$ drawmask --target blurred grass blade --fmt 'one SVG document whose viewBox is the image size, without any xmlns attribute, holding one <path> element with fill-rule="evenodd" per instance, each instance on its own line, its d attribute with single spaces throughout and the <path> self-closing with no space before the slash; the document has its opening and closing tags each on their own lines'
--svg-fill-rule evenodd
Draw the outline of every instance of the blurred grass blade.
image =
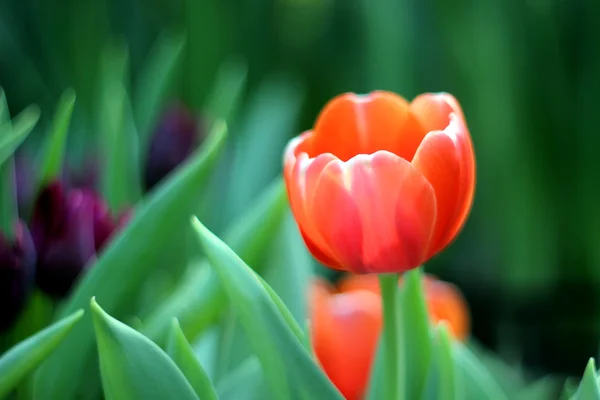
<svg viewBox="0 0 600 400">
<path fill-rule="evenodd" d="M 10 113 L 5 93 L 2 87 L 0 87 L 0 125 L 4 124 L 5 123 L 10 122 L 11 118 L 10 117 Z"/>
<path fill-rule="evenodd" d="M 130 306 L 131 300 L 150 272 L 156 268 L 162 246 L 169 238 L 180 234 L 197 203 L 198 190 L 206 181 L 219 152 L 224 145 L 226 134 L 225 124 L 219 124 L 214 130 L 201 149 L 179 168 L 176 173 L 140 202 L 135 209 L 131 220 L 123 230 L 113 239 L 75 289 L 62 310 L 63 315 L 83 306 L 94 296 L 103 303 L 104 309 L 117 317 Z M 90 371 L 89 379 L 96 379 L 93 370 L 96 366 L 93 356 L 94 341 L 91 320 L 86 317 L 73 333 L 73 338 L 68 345 L 61 346 L 37 373 L 36 392 L 42 397 L 59 398 L 64 400 L 77 398 L 79 389 L 94 384 L 89 381 L 79 382 L 79 386 L 73 383 L 73 377 Z"/>
<path fill-rule="evenodd" d="M 216 400 L 219 399 L 210 379 L 197 358 L 192 347 L 187 340 L 176 318 L 174 319 L 167 347 L 167 353 L 179 368 L 193 388 L 198 397 L 202 400 Z"/>
<path fill-rule="evenodd" d="M 71 331 L 74 326 L 83 316 L 83 310 L 79 310 L 21 342 L 2 355 L 0 359 L 0 398 L 4 398 L 8 394 L 30 373 L 60 344 Z"/>
<path fill-rule="evenodd" d="M 74 90 L 68 89 L 63 94 L 61 98 L 53 120 L 51 132 L 47 137 L 44 151 L 41 156 L 41 163 L 40 180 L 38 184 L 38 188 L 46 184 L 60 175 L 62 169 L 69 128 L 76 97 Z"/>
<path fill-rule="evenodd" d="M 497 400 L 508 400 L 508 398 L 490 373 L 462 343 L 458 342 L 454 342 L 453 346 L 454 360 L 456 364 L 456 372 L 458 376 L 461 376 L 464 383 L 464 400 L 478 400 L 482 399 Z"/>
<path fill-rule="evenodd" d="M 582 379 L 578 389 L 573 399 L 574 400 L 600 400 L 600 386 L 598 380 L 598 375 L 596 371 L 595 361 L 594 358 L 590 358 L 586 368 Z"/>
<path fill-rule="evenodd" d="M 229 122 L 233 117 L 241 102 L 246 83 L 247 75 L 247 66 L 244 60 L 234 57 L 225 61 L 218 70 L 212 90 L 207 102 L 207 107 L 206 111 L 209 116 L 214 119 L 222 119 Z"/>
<path fill-rule="evenodd" d="M 128 399 L 160 400 L 167 399 L 190 400 L 199 400 L 189 382 L 171 359 L 154 343 L 133 329 L 115 319 L 106 313 L 92 297 L 91 306 L 99 356 L 102 381 L 105 396 L 107 400 Z"/>
<path fill-rule="evenodd" d="M 144 321 L 143 333 L 158 343 L 162 343 L 172 318 L 177 317 L 184 333 L 192 340 L 209 325 L 215 322 L 227 304 L 223 288 L 216 274 L 206 262 L 189 270 L 188 276 L 184 277 L 179 287 L 149 316 Z M 272 185 L 265 189 L 263 193 L 248 209 L 241 218 L 237 219 L 224 233 L 225 242 L 235 250 L 246 263 L 252 266 L 258 266 L 267 247 L 272 241 L 285 214 L 287 201 L 285 189 L 282 179 L 278 178 Z"/>
<path fill-rule="evenodd" d="M 141 143 L 146 144 L 150 133 L 158 115 L 162 109 L 164 99 L 170 88 L 176 67 L 186 42 L 186 38 L 184 34 L 178 33 L 168 33 L 160 36 L 151 51 L 148 60 L 144 63 L 145 67 L 140 74 L 134 88 L 133 107 L 134 107 L 136 124 L 140 133 Z"/>
<path fill-rule="evenodd" d="M 30 105 L 12 120 L 12 130 L 4 129 L 0 126 L 0 132 L 4 132 L 0 138 L 0 165 L 2 165 L 17 149 L 31 132 L 37 123 L 40 116 L 40 111 L 38 107 L 34 105 Z M 4 125 L 8 123 L 6 122 L 0 125 Z"/>
<path fill-rule="evenodd" d="M 267 381 L 275 397 L 282 400 L 289 398 L 300 390 L 312 400 L 342 399 L 342 396 L 314 362 L 309 354 L 278 312 L 277 308 L 263 285 L 249 268 L 235 253 L 198 221 L 195 217 L 192 223 L 197 232 L 199 244 L 203 247 L 207 256 L 218 275 L 233 306 L 261 363 Z"/>
<path fill-rule="evenodd" d="M 138 138 L 132 119 L 132 113 L 125 88 L 122 84 L 115 82 L 108 89 L 102 106 L 106 120 L 106 125 L 104 145 L 105 162 L 102 180 L 102 191 L 110 208 L 116 213 L 120 212 L 125 208 L 134 204 L 141 198 L 141 188 L 138 159 Z"/>
<path fill-rule="evenodd" d="M 446 324 L 442 322 L 438 325 L 434 335 L 433 343 L 434 343 L 432 358 L 429 371 L 424 389 L 423 400 L 457 400 L 465 398 L 458 392 L 458 385 L 453 356 L 452 344 Z"/>
<path fill-rule="evenodd" d="M 429 319 L 422 280 L 422 268 L 411 270 L 405 274 L 400 293 L 401 305 L 400 303 L 401 324 L 402 328 L 401 337 L 405 365 L 403 369 L 406 374 L 406 394 L 408 398 L 420 398 L 423 392 L 431 358 L 431 336 Z"/>
<path fill-rule="evenodd" d="M 248 358 L 235 369 L 226 376 L 222 380 L 217 387 L 217 392 L 221 400 L 259 400 L 260 391 L 263 381 L 263 375 L 260 363 L 256 357 L 253 356 Z"/>
</svg>

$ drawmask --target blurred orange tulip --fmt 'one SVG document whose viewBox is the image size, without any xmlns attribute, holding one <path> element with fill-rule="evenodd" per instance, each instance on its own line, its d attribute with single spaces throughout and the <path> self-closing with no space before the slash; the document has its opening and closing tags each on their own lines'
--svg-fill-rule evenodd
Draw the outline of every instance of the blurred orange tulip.
<svg viewBox="0 0 600 400">
<path fill-rule="evenodd" d="M 471 139 L 460 107 L 455 98 L 448 94 L 422 94 L 409 103 L 394 93 L 376 91 L 364 96 L 349 93 L 338 96 L 325 106 L 312 129 L 289 142 L 284 154 L 284 174 L 291 208 L 306 244 L 313 255 L 326 266 L 355 273 L 388 273 L 405 271 L 419 266 L 449 244 L 463 226 L 472 204 L 475 181 L 475 162 Z"/>
<path fill-rule="evenodd" d="M 371 368 L 383 322 L 378 280 L 375 275 L 351 275 L 341 281 L 336 289 L 321 279 L 313 281 L 310 293 L 310 316 L 313 348 L 316 356 L 327 375 L 347 400 L 358 400 L 362 399 L 368 383 Z M 448 327 L 455 338 L 463 340 L 469 335 L 469 318 L 467 305 L 459 290 L 451 284 L 438 280 L 431 276 L 425 276 L 424 285 L 426 300 L 430 317 L 434 323 L 441 320 L 447 321 Z"/>
</svg>

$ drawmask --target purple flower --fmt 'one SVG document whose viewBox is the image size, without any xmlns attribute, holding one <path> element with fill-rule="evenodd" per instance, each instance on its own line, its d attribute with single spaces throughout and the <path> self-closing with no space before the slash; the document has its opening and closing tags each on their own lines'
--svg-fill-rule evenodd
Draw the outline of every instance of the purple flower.
<svg viewBox="0 0 600 400">
<path fill-rule="evenodd" d="M 10 328 L 19 315 L 27 301 L 32 288 L 34 281 L 36 258 L 36 253 L 32 239 L 26 225 L 21 220 L 16 224 L 15 237 L 12 241 L 0 232 L 0 305 L 0 332 L 3 332 Z"/>
<path fill-rule="evenodd" d="M 194 150 L 198 146 L 204 135 L 203 128 L 192 114 L 182 104 L 176 104 L 169 109 L 163 116 L 154 132 L 150 142 L 146 159 L 144 175 L 144 184 L 147 191 L 151 189 L 173 170 L 185 160 Z"/>
<path fill-rule="evenodd" d="M 109 212 L 103 200 L 92 191 L 85 189 L 73 189 L 66 191 L 62 184 L 57 181 L 45 187 L 41 192 L 35 202 L 31 224 L 31 232 L 38 256 L 37 265 L 36 283 L 41 290 L 54 297 L 61 298 L 67 295 L 85 268 L 95 259 L 96 255 L 103 247 L 115 231 L 118 225 Z"/>
</svg>

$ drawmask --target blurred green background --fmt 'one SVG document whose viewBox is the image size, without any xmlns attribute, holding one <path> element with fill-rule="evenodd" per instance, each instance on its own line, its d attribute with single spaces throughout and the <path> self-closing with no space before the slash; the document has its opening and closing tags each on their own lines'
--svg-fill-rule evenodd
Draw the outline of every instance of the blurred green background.
<svg viewBox="0 0 600 400">
<path fill-rule="evenodd" d="M 123 69 L 142 144 L 159 117 L 154 111 L 179 99 L 210 121 L 211 111 L 205 104 L 219 104 L 227 113 L 231 136 L 228 150 L 210 188 L 203 188 L 213 200 L 204 220 L 218 233 L 280 173 L 282 149 L 289 138 L 310 127 L 325 101 L 342 92 L 388 89 L 410 98 L 428 90 L 454 93 L 463 106 L 475 144 L 478 177 L 475 206 L 466 227 L 453 246 L 426 266 L 428 271 L 459 285 L 471 305 L 474 337 L 512 363 L 523 364 L 536 372 L 580 375 L 590 355 L 596 354 L 600 335 L 600 245 L 600 163 L 596 154 L 600 143 L 595 112 L 600 106 L 600 2 L 596 0 L 477 1 L 473 0 L 153 0 L 0 0 L 0 84 L 5 90 L 13 116 L 33 102 L 41 106 L 42 118 L 24 151 L 37 152 L 64 89 L 73 88 L 78 95 L 71 128 L 68 155 L 71 165 L 81 165 L 93 153 L 101 156 L 98 147 L 111 128 L 103 120 L 98 101 L 105 89 L 112 100 L 103 78 L 109 70 Z M 247 80 L 240 101 L 221 105 L 219 94 Z M 157 89 L 153 77 L 168 70 L 168 85 Z M 165 91 L 162 104 L 151 104 L 153 90 Z"/>
</svg>

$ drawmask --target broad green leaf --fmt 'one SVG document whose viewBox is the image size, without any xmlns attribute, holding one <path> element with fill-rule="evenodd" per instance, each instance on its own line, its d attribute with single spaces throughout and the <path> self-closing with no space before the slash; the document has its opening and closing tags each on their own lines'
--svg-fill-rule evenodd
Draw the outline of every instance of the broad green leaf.
<svg viewBox="0 0 600 400">
<path fill-rule="evenodd" d="M 257 400 L 261 399 L 260 392 L 263 382 L 263 374 L 259 360 L 254 356 L 248 358 L 221 380 L 217 387 L 217 392 L 221 400 L 237 400 L 241 399 L 248 400 Z"/>
<path fill-rule="evenodd" d="M 274 396 L 283 400 L 291 397 L 293 393 L 302 392 L 312 400 L 327 399 L 342 399 L 341 395 L 319 368 L 280 314 L 264 286 L 249 267 L 229 248 L 219 239 L 194 218 L 193 223 L 198 235 L 199 244 L 204 248 L 206 255 L 218 276 L 261 363 L 266 380 Z"/>
<path fill-rule="evenodd" d="M 560 400 L 573 400 L 574 396 L 576 395 L 579 383 L 579 381 L 572 377 L 568 377 L 565 381 L 562 392 L 561 393 Z"/>
<path fill-rule="evenodd" d="M 578 389 L 574 397 L 574 400 L 600 400 L 600 386 L 598 380 L 598 376 L 596 370 L 595 362 L 594 358 L 590 358 L 586 368 L 582 379 Z"/>
<path fill-rule="evenodd" d="M 456 364 L 456 373 L 464 383 L 464 400 L 479 400 L 483 399 L 492 400 L 508 400 L 508 398 L 490 373 L 462 343 L 458 342 L 454 342 L 453 350 L 454 356 L 454 360 Z"/>
<path fill-rule="evenodd" d="M 91 306 L 100 363 L 100 368 L 105 398 L 109 400 L 114 399 L 128 399 L 161 400 L 165 399 L 192 400 L 198 399 L 192 387 L 175 363 L 153 342 L 138 332 L 107 314 L 92 297 Z"/>
<path fill-rule="evenodd" d="M 453 357 L 452 343 L 448 331 L 446 324 L 443 322 L 437 326 L 434 336 L 432 358 L 423 397 L 424 400 L 454 400 L 461 399 L 464 397 L 459 392 L 459 383 L 457 379 Z"/>
<path fill-rule="evenodd" d="M 141 196 L 141 187 L 139 178 L 138 147 L 138 139 L 133 122 L 133 117 L 125 87 L 116 81 L 105 88 L 106 94 L 102 105 L 106 126 L 104 144 L 105 163 L 103 171 L 102 191 L 110 208 L 117 213 L 137 202 Z"/>
<path fill-rule="evenodd" d="M 26 339 L 12 348 L 0 357 L 0 399 L 9 394 L 17 384 L 31 372 L 65 339 L 75 325 L 83 317 L 83 310 L 79 310 L 32 336 Z"/>
<path fill-rule="evenodd" d="M 422 394 L 431 359 L 431 339 L 430 324 L 422 281 L 422 270 L 418 268 L 406 273 L 402 284 L 400 296 L 400 309 L 402 330 L 400 339 L 403 343 L 404 361 L 406 365 L 403 369 L 406 374 L 406 392 L 407 398 L 419 399 Z"/>
<path fill-rule="evenodd" d="M 558 380 L 551 377 L 544 377 L 530 384 L 524 388 L 518 391 L 516 398 L 519 400 L 545 400 L 555 398 L 559 388 Z"/>
<path fill-rule="evenodd" d="M 246 83 L 247 73 L 247 66 L 245 61 L 237 58 L 231 58 L 225 61 L 218 70 L 212 90 L 206 103 L 207 105 L 206 112 L 210 118 L 221 119 L 228 121 L 232 118 L 240 104 Z"/>
<path fill-rule="evenodd" d="M 148 58 L 144 64 L 145 68 L 141 72 L 135 84 L 135 88 L 133 102 L 136 124 L 140 133 L 141 143 L 147 143 L 149 135 L 158 115 L 162 108 L 164 99 L 170 88 L 176 67 L 186 42 L 186 37 L 182 34 L 167 33 L 160 36 L 154 46 Z"/>
<path fill-rule="evenodd" d="M 197 202 L 198 188 L 204 184 L 219 151 L 223 146 L 226 134 L 225 126 L 222 124 L 217 126 L 202 148 L 179 168 L 176 173 L 140 202 L 134 210 L 132 220 L 109 244 L 89 271 L 78 284 L 62 309 L 61 316 L 85 305 L 93 295 L 102 303 L 105 310 L 116 316 L 122 314 L 129 306 L 132 297 L 143 283 L 147 275 L 158 267 L 156 261 L 162 249 L 162 244 L 173 236 L 179 234 Z M 86 317 L 73 333 L 73 338 L 68 345 L 61 345 L 38 372 L 36 383 L 36 393 L 41 398 L 59 398 L 65 400 L 76 398 L 81 387 L 90 392 L 89 386 L 98 383 L 94 371 L 96 367 L 93 350 L 94 342 L 91 319 Z M 72 377 L 81 375 L 90 378 L 79 383 L 80 387 L 74 383 Z"/>
<path fill-rule="evenodd" d="M 383 395 L 382 391 L 383 383 L 383 357 L 384 347 L 381 338 L 378 341 L 378 342 L 369 377 L 369 381 L 366 396 L 366 400 L 377 400 L 381 399 Z"/>
<path fill-rule="evenodd" d="M 34 105 L 30 105 L 12 120 L 12 130 L 7 130 L 6 128 L 7 122 L 0 124 L 0 132 L 4 132 L 0 137 L 0 166 L 11 156 L 27 137 L 36 125 L 40 115 L 40 111 L 38 107 Z"/>
<path fill-rule="evenodd" d="M 209 325 L 215 322 L 227 304 L 225 293 L 217 275 L 205 261 L 193 267 L 183 279 L 179 287 L 149 316 L 144 321 L 143 333 L 158 343 L 162 343 L 172 318 L 177 317 L 186 336 L 192 339 Z M 258 267 L 266 248 L 271 242 L 285 214 L 287 207 L 285 188 L 280 177 L 248 208 L 247 212 L 227 229 L 224 235 L 226 243 L 234 249 L 247 264 Z"/>
<path fill-rule="evenodd" d="M 44 151 L 41 156 L 41 163 L 40 180 L 38 187 L 42 186 L 60 175 L 62 169 L 70 122 L 76 98 L 76 94 L 72 89 L 68 89 L 62 95 L 53 120 L 51 132 L 47 137 Z"/>
<path fill-rule="evenodd" d="M 203 400 L 217 400 L 218 398 L 216 391 L 210 379 L 194 353 L 192 346 L 188 342 L 177 320 L 178 319 L 174 319 L 167 347 L 167 353 L 179 368 L 193 388 L 198 397 Z"/>
</svg>

